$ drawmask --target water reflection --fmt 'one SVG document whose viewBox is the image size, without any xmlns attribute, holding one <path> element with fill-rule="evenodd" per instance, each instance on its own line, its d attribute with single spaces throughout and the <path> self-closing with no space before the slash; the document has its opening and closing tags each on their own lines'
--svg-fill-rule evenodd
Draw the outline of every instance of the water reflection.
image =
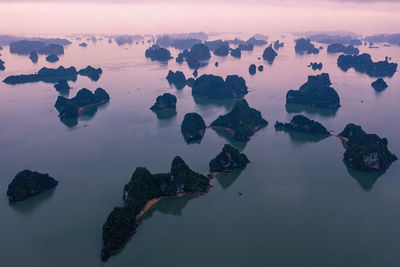
<svg viewBox="0 0 400 267">
<path fill-rule="evenodd" d="M 176 116 L 177 114 L 176 110 L 153 110 L 153 111 L 156 115 L 159 120 L 168 120 Z"/>
<path fill-rule="evenodd" d="M 242 141 L 238 141 L 234 139 L 233 140 L 232 134 L 228 131 L 224 129 L 220 128 L 212 128 L 217 134 L 218 136 L 222 137 L 227 140 L 230 144 L 237 148 L 239 151 L 243 151 L 247 144 L 247 142 Z"/>
<path fill-rule="evenodd" d="M 385 173 L 383 172 L 373 171 L 369 172 L 361 171 L 350 168 L 346 163 L 346 167 L 348 172 L 358 183 L 362 188 L 363 190 L 367 191 L 371 191 L 373 187 L 373 186 L 378 179 L 380 177 Z"/>
<path fill-rule="evenodd" d="M 163 214 L 177 216 L 182 216 L 182 212 L 183 208 L 185 208 L 189 201 L 195 197 L 187 196 L 183 196 L 185 197 L 175 197 L 164 199 L 159 202 L 152 207 L 143 217 L 143 220 L 151 218 L 156 211 L 157 211 Z"/>
<path fill-rule="evenodd" d="M 15 210 L 23 214 L 28 214 L 32 212 L 34 208 L 44 203 L 50 199 L 51 199 L 53 195 L 56 188 L 52 188 L 52 189 L 46 191 L 32 197 L 28 199 L 22 201 L 10 203 L 10 207 L 11 207 Z"/>
<path fill-rule="evenodd" d="M 312 107 L 304 105 L 296 104 L 291 104 L 289 103 L 285 106 L 287 113 L 300 113 L 304 112 L 310 114 L 315 114 L 319 115 L 323 117 L 335 117 L 338 110 L 338 108 L 332 109 L 328 109 Z"/>
<path fill-rule="evenodd" d="M 284 132 L 288 134 L 289 134 L 290 139 L 293 144 L 299 144 L 312 143 L 316 143 L 321 141 L 329 137 L 330 136 L 325 135 L 315 134 L 304 132 L 295 131 L 279 130 L 275 130 L 278 132 Z"/>
<path fill-rule="evenodd" d="M 230 172 L 219 174 L 216 178 L 216 179 L 222 188 L 225 189 L 229 188 L 241 174 L 243 172 L 244 168 L 239 168 L 241 169 L 236 169 Z"/>
<path fill-rule="evenodd" d="M 212 100 L 199 96 L 192 95 L 194 100 L 194 101 L 202 111 L 207 111 L 210 106 L 219 106 L 225 108 L 226 111 L 231 111 L 233 107 L 237 100 L 233 98 L 221 100 Z"/>
</svg>

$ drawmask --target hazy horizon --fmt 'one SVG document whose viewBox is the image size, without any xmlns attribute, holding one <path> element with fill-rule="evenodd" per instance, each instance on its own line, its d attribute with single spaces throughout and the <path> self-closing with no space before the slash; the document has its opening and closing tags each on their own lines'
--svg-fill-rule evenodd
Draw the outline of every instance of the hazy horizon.
<svg viewBox="0 0 400 267">
<path fill-rule="evenodd" d="M 255 0 L 242 2 L 212 1 L 207 0 L 200 3 L 178 0 L 167 3 L 163 0 L 158 0 L 147 3 L 140 1 L 119 0 L 112 3 L 106 0 L 88 3 L 80 0 L 58 1 L 58 2 L 26 0 L 8 1 L 0 0 L 0 7 L 3 12 L 3 23 L 0 27 L 0 34 L 30 35 L 34 34 L 53 35 L 67 35 L 77 33 L 110 34 L 151 34 L 204 31 L 209 32 L 237 32 L 275 34 L 282 32 L 346 30 L 365 35 L 376 33 L 397 33 L 400 20 L 400 3 L 396 1 L 352 0 L 329 0 L 323 1 L 309 0 L 303 1 L 300 6 L 293 0 L 281 1 L 260 1 Z M 23 18 L 14 22 L 15 18 Z"/>
</svg>

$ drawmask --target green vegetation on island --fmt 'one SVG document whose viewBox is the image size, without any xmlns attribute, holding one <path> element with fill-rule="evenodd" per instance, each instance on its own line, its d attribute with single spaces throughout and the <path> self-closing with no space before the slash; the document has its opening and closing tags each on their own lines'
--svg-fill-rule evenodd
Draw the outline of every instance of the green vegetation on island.
<svg viewBox="0 0 400 267">
<path fill-rule="evenodd" d="M 209 164 L 210 170 L 212 172 L 218 172 L 231 171 L 238 168 L 244 168 L 250 162 L 245 154 L 239 152 L 239 150 L 228 144 L 225 144 L 223 148 L 221 153 L 217 155 L 214 159 L 211 160 Z"/>
<path fill-rule="evenodd" d="M 308 132 L 309 133 L 325 135 L 329 135 L 329 133 L 325 127 L 323 125 L 316 121 L 310 119 L 302 115 L 295 115 L 289 123 L 284 123 L 277 121 L 276 122 L 275 127 L 277 130 L 292 131 Z"/>
<path fill-rule="evenodd" d="M 20 201 L 28 198 L 32 196 L 48 190 L 58 185 L 58 181 L 51 177 L 47 174 L 43 174 L 29 170 L 25 170 L 20 172 L 19 172 L 8 186 L 7 195 L 10 202 Z"/>
<path fill-rule="evenodd" d="M 165 94 L 161 95 L 156 98 L 156 102 L 150 109 L 154 111 L 157 110 L 174 110 L 176 109 L 177 97 L 169 93 L 163 93 Z"/>
<path fill-rule="evenodd" d="M 206 126 L 204 121 L 202 117 L 197 113 L 189 113 L 185 114 L 184 119 L 181 125 L 181 131 L 183 135 L 186 142 L 189 142 L 202 139 L 206 130 Z"/>
<path fill-rule="evenodd" d="M 219 116 L 215 121 L 211 123 L 211 127 L 221 127 L 226 129 L 231 132 L 234 139 L 241 141 L 248 141 L 254 134 L 257 130 L 268 125 L 268 122 L 262 118 L 261 112 L 253 108 L 250 108 L 246 100 L 242 99 L 236 102 L 231 112 L 225 115 Z"/>
<path fill-rule="evenodd" d="M 238 98 L 242 97 L 248 93 L 246 82 L 243 78 L 237 75 L 228 75 L 224 81 L 222 77 L 209 74 L 204 74 L 195 80 L 192 89 L 192 96 L 200 96 L 209 99 L 217 99 Z"/>
<path fill-rule="evenodd" d="M 188 194 L 199 195 L 207 192 L 209 188 L 209 178 L 190 169 L 183 159 L 178 156 L 172 162 L 170 173 L 152 174 L 144 167 L 138 167 L 134 172 L 130 181 L 124 186 L 123 198 L 125 203 L 123 207 L 115 207 L 109 215 L 103 226 L 103 240 L 104 244 L 102 249 L 101 256 L 103 261 L 107 260 L 122 245 L 136 232 L 138 215 L 143 212 L 146 205 L 150 200 L 157 199 L 163 197 L 168 197 L 177 196 L 181 194 Z"/>
<path fill-rule="evenodd" d="M 388 150 L 388 142 L 386 138 L 381 138 L 375 134 L 367 134 L 360 126 L 353 124 L 348 124 L 345 128 L 338 136 L 342 138 L 346 150 L 344 154 L 344 160 L 348 165 L 351 168 L 364 171 L 369 171 L 373 170 L 380 171 L 385 171 L 393 162 L 397 160 L 397 157 Z"/>
</svg>

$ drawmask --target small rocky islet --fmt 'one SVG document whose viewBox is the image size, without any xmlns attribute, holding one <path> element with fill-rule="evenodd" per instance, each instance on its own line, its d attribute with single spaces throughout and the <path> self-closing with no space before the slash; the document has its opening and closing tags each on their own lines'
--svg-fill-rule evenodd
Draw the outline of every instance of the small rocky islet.
<svg viewBox="0 0 400 267">
<path fill-rule="evenodd" d="M 248 93 L 247 88 L 246 81 L 241 77 L 237 75 L 228 75 L 225 80 L 221 77 L 210 74 L 204 74 L 195 80 L 192 89 L 192 96 L 198 96 L 203 97 L 207 99 L 219 99 L 238 98 L 242 97 Z"/>
<path fill-rule="evenodd" d="M 345 128 L 339 135 L 339 136 L 343 141 L 344 146 L 346 150 L 344 154 L 344 162 L 351 168 L 363 171 L 386 171 L 392 163 L 397 160 L 397 156 L 392 153 L 388 150 L 388 140 L 385 138 L 381 138 L 375 134 L 367 134 L 359 125 L 353 124 L 348 124 Z"/>
<path fill-rule="evenodd" d="M 310 67 L 314 70 L 322 70 L 323 65 L 322 63 L 312 62 L 307 66 Z"/>
<path fill-rule="evenodd" d="M 8 186 L 7 196 L 11 202 L 21 201 L 43 192 L 52 189 L 58 185 L 58 181 L 53 178 L 47 174 L 44 174 L 29 170 L 24 170 L 19 172 L 11 182 Z"/>
<path fill-rule="evenodd" d="M 170 70 L 169 70 L 168 74 L 166 77 L 167 81 L 171 84 L 172 84 L 179 90 L 183 88 L 184 88 L 187 83 L 186 77 L 185 76 L 183 72 L 179 71 L 174 72 Z"/>
<path fill-rule="evenodd" d="M 273 63 L 275 59 L 278 54 L 276 52 L 272 47 L 272 45 L 271 45 L 267 47 L 266 47 L 262 55 L 262 58 L 268 62 L 270 64 L 272 64 Z"/>
<path fill-rule="evenodd" d="M 294 131 L 305 132 L 315 134 L 326 135 L 326 136 L 330 135 L 330 134 L 326 128 L 320 123 L 316 121 L 310 119 L 302 115 L 297 115 L 293 117 L 289 123 L 284 123 L 277 121 L 276 120 L 275 129 L 279 130 L 288 131 Z"/>
<path fill-rule="evenodd" d="M 209 164 L 210 172 L 214 173 L 217 172 L 227 172 L 240 168 L 245 168 L 250 161 L 244 153 L 240 153 L 239 150 L 228 144 L 225 144 L 223 148 L 221 153 L 217 155 L 214 159 L 211 160 Z"/>
<path fill-rule="evenodd" d="M 307 82 L 300 87 L 299 90 L 288 90 L 286 97 L 286 104 L 298 104 L 310 106 L 318 108 L 325 108 L 336 109 L 340 107 L 340 99 L 338 94 L 335 89 L 331 87 L 331 83 L 330 79 L 329 74 L 325 73 L 321 73 L 323 74 L 312 76 L 308 76 Z"/>
<path fill-rule="evenodd" d="M 381 78 L 378 78 L 377 80 L 371 83 L 371 86 L 376 90 L 374 91 L 380 92 L 384 90 L 388 87 L 387 83 Z"/>
<path fill-rule="evenodd" d="M 360 50 L 352 45 L 350 45 L 346 46 L 346 45 L 339 43 L 331 43 L 333 44 L 329 44 L 327 48 L 327 53 L 343 53 L 347 55 L 358 55 Z"/>
<path fill-rule="evenodd" d="M 310 39 L 300 38 L 301 39 L 297 39 L 295 45 L 295 52 L 299 54 L 319 54 L 319 49 L 314 46 L 315 45 L 311 43 Z"/>
<path fill-rule="evenodd" d="M 231 112 L 224 115 L 219 116 L 216 120 L 211 123 L 210 128 L 219 128 L 226 129 L 232 136 L 235 140 L 242 141 L 249 141 L 250 137 L 254 135 L 256 131 L 268 125 L 268 122 L 264 119 L 259 111 L 255 109 L 250 107 L 245 99 L 239 99 L 235 104 Z"/>
<path fill-rule="evenodd" d="M 172 59 L 172 57 L 170 51 L 164 48 L 163 48 L 156 44 L 153 45 L 145 51 L 145 57 L 155 61 L 167 61 L 171 59 Z"/>
<path fill-rule="evenodd" d="M 154 111 L 161 110 L 174 110 L 176 109 L 177 97 L 169 93 L 164 93 L 164 94 L 157 97 L 155 103 L 150 109 Z"/>
<path fill-rule="evenodd" d="M 193 113 L 189 113 L 185 114 L 184 118 L 181 125 L 181 131 L 184 138 L 186 142 L 190 142 L 200 140 L 202 139 L 206 130 L 206 125 L 202 117 L 198 113 L 192 112 Z"/>
<path fill-rule="evenodd" d="M 351 68 L 354 68 L 357 72 L 364 73 L 371 77 L 392 77 L 397 70 L 398 63 L 389 62 L 389 59 L 386 57 L 384 61 L 380 61 L 376 62 L 372 61 L 371 54 L 364 53 L 360 55 L 341 55 L 338 57 L 337 64 L 342 71 L 346 71 Z"/>
</svg>

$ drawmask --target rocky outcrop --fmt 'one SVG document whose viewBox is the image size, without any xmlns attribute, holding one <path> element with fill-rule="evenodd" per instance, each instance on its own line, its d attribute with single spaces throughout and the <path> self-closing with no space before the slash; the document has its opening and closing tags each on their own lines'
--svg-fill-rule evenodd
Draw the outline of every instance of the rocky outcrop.
<svg viewBox="0 0 400 267">
<path fill-rule="evenodd" d="M 206 130 L 206 126 L 204 121 L 202 117 L 197 113 L 189 113 L 185 114 L 184 119 L 181 125 L 181 129 L 182 135 L 183 135 L 186 142 L 190 142 L 202 139 Z"/>
<path fill-rule="evenodd" d="M 239 141 L 249 141 L 251 136 L 259 129 L 264 127 L 268 125 L 268 122 L 261 116 L 261 112 L 253 108 L 250 108 L 246 100 L 242 99 L 236 102 L 231 112 L 225 115 L 219 116 L 215 121 L 211 123 L 211 127 L 221 128 L 225 129 L 232 134 L 233 138 Z"/>
<path fill-rule="evenodd" d="M 262 58 L 267 61 L 271 64 L 272 64 L 275 59 L 275 58 L 278 54 L 276 52 L 272 47 L 272 45 L 271 45 L 267 47 L 266 47 L 263 53 Z"/>
<path fill-rule="evenodd" d="M 63 45 L 59 44 L 48 44 L 47 46 L 45 42 L 39 41 L 23 40 L 19 40 L 21 41 L 17 41 L 10 43 L 10 53 L 13 53 L 21 55 L 29 55 L 32 51 L 36 51 L 39 54 L 51 55 L 52 54 L 56 55 L 60 55 L 64 54 L 64 49 Z"/>
<path fill-rule="evenodd" d="M 307 66 L 310 67 L 314 70 L 322 70 L 323 65 L 322 63 L 312 62 Z"/>
<path fill-rule="evenodd" d="M 385 90 L 388 86 L 386 82 L 381 78 L 378 78 L 377 80 L 372 83 L 371 82 L 371 86 L 375 89 L 375 91 L 379 92 Z"/>
<path fill-rule="evenodd" d="M 267 44 L 268 42 L 266 40 L 258 39 L 256 37 L 252 37 L 250 38 L 245 42 L 248 44 L 255 46 L 262 46 Z"/>
<path fill-rule="evenodd" d="M 314 46 L 309 39 L 301 38 L 296 40 L 295 49 L 296 53 L 301 54 L 317 54 L 319 53 L 319 49 Z"/>
<path fill-rule="evenodd" d="M 354 47 L 355 46 L 351 45 L 346 46 L 342 44 L 338 43 L 334 43 L 329 45 L 328 44 L 327 52 L 330 53 L 343 53 L 349 55 L 358 55 L 359 53 L 359 49 Z"/>
<path fill-rule="evenodd" d="M 256 72 L 257 68 L 255 64 L 251 64 L 249 67 L 249 73 L 252 75 L 256 74 Z"/>
<path fill-rule="evenodd" d="M 46 61 L 52 63 L 59 61 L 59 57 L 57 55 L 51 54 L 53 55 L 50 55 L 46 57 Z"/>
<path fill-rule="evenodd" d="M 187 81 L 185 76 L 183 72 L 179 71 L 174 72 L 170 70 L 169 70 L 168 74 L 166 78 L 167 80 L 170 84 L 174 84 L 177 89 L 182 89 L 186 85 Z"/>
<path fill-rule="evenodd" d="M 254 45 L 246 43 L 242 44 L 239 44 L 238 47 L 241 51 L 253 51 L 254 47 Z"/>
<path fill-rule="evenodd" d="M 344 72 L 353 67 L 357 72 L 364 73 L 371 77 L 392 77 L 397 70 L 398 63 L 389 62 L 389 60 L 387 57 L 384 61 L 374 62 L 372 60 L 371 55 L 366 53 L 359 55 L 341 55 L 338 57 L 337 64 Z"/>
<path fill-rule="evenodd" d="M 323 73 L 315 76 L 308 76 L 308 81 L 299 88 L 299 90 L 289 90 L 286 96 L 286 104 L 298 104 L 321 108 L 340 108 L 340 98 L 335 89 L 331 87 L 331 82 L 328 73 Z"/>
<path fill-rule="evenodd" d="M 87 47 L 88 46 L 87 43 L 83 42 L 78 44 L 80 45 L 79 46 L 83 47 Z"/>
<path fill-rule="evenodd" d="M 226 47 L 229 51 L 230 46 L 228 41 L 224 41 L 220 39 L 216 40 L 210 41 L 205 41 L 204 44 L 205 45 L 212 51 L 214 51 L 214 52 L 222 47 Z"/>
<path fill-rule="evenodd" d="M 58 185 L 58 181 L 51 177 L 47 174 L 43 174 L 29 170 L 25 170 L 20 172 L 19 172 L 8 186 L 7 195 L 10 202 L 21 201 L 55 187 Z"/>
<path fill-rule="evenodd" d="M 261 72 L 264 70 L 264 66 L 263 65 L 259 65 L 258 67 L 258 71 Z"/>
<path fill-rule="evenodd" d="M 352 168 L 364 171 L 386 171 L 393 162 L 397 160 L 397 157 L 388 150 L 388 142 L 386 138 L 381 138 L 375 134 L 368 134 L 362 130 L 361 126 L 353 124 L 348 124 L 345 128 L 339 135 L 342 139 L 346 150 L 344 154 L 344 160 L 349 167 Z"/>
<path fill-rule="evenodd" d="M 237 58 L 241 58 L 241 49 L 239 48 L 235 48 L 237 49 L 232 49 L 231 52 L 231 56 Z"/>
<path fill-rule="evenodd" d="M 54 85 L 54 86 L 57 91 L 65 91 L 70 89 L 71 87 L 69 85 L 67 80 L 61 79 Z"/>
<path fill-rule="evenodd" d="M 284 43 L 279 41 L 280 40 L 278 40 L 274 42 L 274 49 L 276 50 L 280 50 L 278 49 L 284 47 Z"/>
<path fill-rule="evenodd" d="M 221 153 L 217 155 L 214 159 L 211 160 L 209 164 L 210 170 L 210 172 L 225 172 L 235 170 L 233 169 L 245 168 L 250 162 L 245 154 L 241 153 L 235 148 L 228 144 L 225 144 L 223 148 Z"/>
<path fill-rule="evenodd" d="M 177 99 L 176 96 L 173 95 L 168 93 L 164 93 L 163 95 L 157 97 L 156 102 L 150 109 L 154 111 L 155 110 L 175 110 L 176 108 Z"/>
<path fill-rule="evenodd" d="M 329 135 L 329 133 L 325 127 L 323 125 L 316 121 L 310 119 L 302 115 L 295 115 L 289 123 L 276 122 L 275 127 L 275 129 L 279 130 L 290 131 L 294 131 L 305 132 L 315 134 L 325 135 Z"/>
<path fill-rule="evenodd" d="M 134 172 L 129 182 L 125 185 L 123 193 L 124 207 L 117 207 L 112 210 L 103 226 L 103 247 L 101 253 L 101 258 L 104 262 L 119 249 L 135 233 L 138 222 L 142 213 L 146 212 L 145 208 L 150 200 L 158 199 L 164 197 L 171 197 L 186 194 L 194 195 L 194 196 L 206 193 L 209 189 L 209 178 L 190 169 L 183 159 L 178 156 L 172 162 L 170 173 L 151 174 L 145 167 L 138 167 Z"/>
<path fill-rule="evenodd" d="M 5 65 L 4 67 L 5 62 L 4 61 L 0 59 L 0 70 L 3 70 L 1 71 L 5 70 Z"/>
<path fill-rule="evenodd" d="M 95 81 L 99 80 L 100 76 L 102 73 L 102 69 L 100 68 L 95 68 L 89 65 L 86 68 L 79 70 L 78 74 L 84 76 L 88 77 L 89 78 L 93 81 Z"/>
<path fill-rule="evenodd" d="M 153 45 L 145 51 L 145 56 L 146 58 L 150 58 L 151 60 L 160 61 L 167 61 L 171 59 L 172 59 L 170 51 L 157 45 L 155 44 Z"/>
<path fill-rule="evenodd" d="M 228 47 L 224 45 L 221 46 L 214 51 L 214 54 L 217 56 L 227 56 L 229 53 L 229 47 Z"/>
<path fill-rule="evenodd" d="M 38 59 L 38 55 L 36 51 L 31 51 L 29 58 L 30 58 L 33 63 L 37 63 Z"/>
<path fill-rule="evenodd" d="M 240 98 L 247 94 L 247 86 L 245 81 L 243 78 L 236 75 L 228 75 L 224 81 L 222 77 L 209 74 L 205 74 L 196 79 L 192 88 L 192 96 L 200 96 L 209 99 L 223 99 L 236 97 Z"/>
<path fill-rule="evenodd" d="M 40 69 L 38 73 L 34 74 L 22 75 L 15 75 L 9 76 L 2 82 L 9 84 L 17 84 L 43 81 L 41 82 L 55 83 L 59 81 L 57 80 L 64 79 L 70 81 L 76 81 L 78 72 L 76 71 L 75 67 L 63 68 L 65 67 L 61 66 L 56 69 L 53 69 L 44 67 Z"/>
</svg>

